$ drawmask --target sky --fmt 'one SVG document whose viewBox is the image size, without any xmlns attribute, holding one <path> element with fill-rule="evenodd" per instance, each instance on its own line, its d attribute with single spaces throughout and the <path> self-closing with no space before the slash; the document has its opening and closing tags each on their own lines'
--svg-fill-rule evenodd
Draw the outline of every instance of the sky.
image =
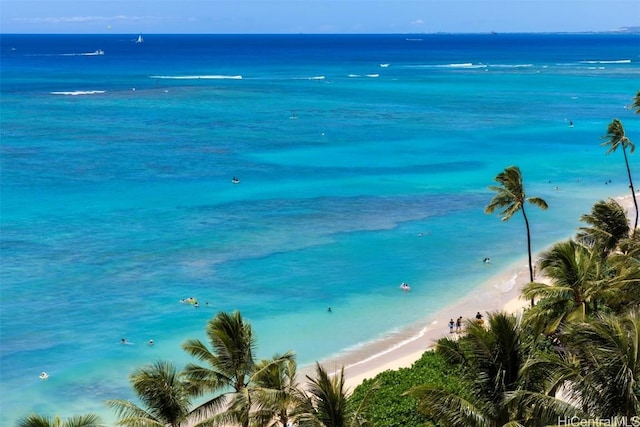
<svg viewBox="0 0 640 427">
<path fill-rule="evenodd" d="M 640 27 L 640 0 L 0 0 L 0 33 L 139 34 L 205 33 L 211 34 L 248 33 L 254 34 L 317 33 L 425 33 L 440 32 L 463 33 L 504 32 L 575 32 L 616 30 L 625 27 Z"/>
</svg>

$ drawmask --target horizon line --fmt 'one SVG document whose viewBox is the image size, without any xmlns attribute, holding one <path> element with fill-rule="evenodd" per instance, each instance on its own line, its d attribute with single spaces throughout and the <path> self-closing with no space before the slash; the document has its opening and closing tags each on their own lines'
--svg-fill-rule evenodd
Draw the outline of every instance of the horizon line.
<svg viewBox="0 0 640 427">
<path fill-rule="evenodd" d="M 348 35 L 352 36 L 381 35 L 496 35 L 507 34 L 511 35 L 522 34 L 640 34 L 640 27 L 623 27 L 619 29 L 607 30 L 562 31 L 504 31 L 500 32 L 494 31 L 472 31 L 468 32 L 456 31 L 412 32 L 380 32 L 360 33 L 338 32 L 334 33 L 322 32 L 296 32 L 284 33 L 262 32 L 222 32 L 220 33 L 194 32 L 116 32 L 42 32 L 0 32 L 0 36 L 9 35 L 118 35 L 129 35 L 134 34 L 157 35 L 267 35 L 271 36 L 276 35 Z"/>
</svg>

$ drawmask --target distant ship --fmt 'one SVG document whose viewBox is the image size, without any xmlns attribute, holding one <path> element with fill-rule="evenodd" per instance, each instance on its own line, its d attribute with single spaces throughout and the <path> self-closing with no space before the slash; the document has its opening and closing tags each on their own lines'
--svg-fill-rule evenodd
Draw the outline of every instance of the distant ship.
<svg viewBox="0 0 640 427">
<path fill-rule="evenodd" d="M 142 35 L 139 35 L 136 41 L 136 43 L 143 43 L 144 41 Z"/>
</svg>

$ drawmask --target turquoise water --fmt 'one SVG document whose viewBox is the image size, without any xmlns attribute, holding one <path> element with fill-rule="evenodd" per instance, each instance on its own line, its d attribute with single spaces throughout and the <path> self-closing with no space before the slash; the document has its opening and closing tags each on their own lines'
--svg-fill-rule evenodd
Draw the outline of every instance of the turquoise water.
<svg viewBox="0 0 640 427">
<path fill-rule="evenodd" d="M 143 45 L 126 36 L 2 36 L 1 195 L 2 216 L 0 424 L 9 425 L 33 411 L 45 415 L 97 412 L 114 422 L 103 400 L 132 397 L 126 376 L 136 367 L 162 358 L 181 365 L 190 360 L 178 347 L 186 338 L 203 338 L 206 322 L 218 311 L 240 310 L 256 329 L 259 358 L 294 349 L 300 364 L 307 365 L 419 321 L 473 289 L 526 254 L 523 223 L 516 217 L 506 223 L 483 213 L 494 176 L 512 163 L 521 166 L 528 194 L 545 198 L 551 207 L 545 212 L 530 209 L 534 251 L 571 234 L 595 201 L 628 192 L 622 153 L 605 156 L 600 140 L 612 118 L 621 118 L 631 139 L 638 140 L 640 118 L 627 108 L 640 82 L 640 38 L 636 35 L 588 35 L 254 36 L 146 36 Z M 199 298 L 200 308 L 179 302 L 186 297 Z M 397 290 L 402 281 L 413 285 L 410 295 Z M 493 260 L 489 268 L 480 261 L 487 255 Z M 51 376 L 44 382 L 37 377 L 43 370 Z M 631 155 L 631 168 L 638 170 L 638 161 Z M 119 344 L 123 336 L 133 345 Z"/>
</svg>

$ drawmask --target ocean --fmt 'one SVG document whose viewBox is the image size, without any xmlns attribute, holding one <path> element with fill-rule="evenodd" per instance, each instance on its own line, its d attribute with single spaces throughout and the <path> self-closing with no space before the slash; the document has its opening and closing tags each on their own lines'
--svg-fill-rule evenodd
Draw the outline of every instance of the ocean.
<svg viewBox="0 0 640 427">
<path fill-rule="evenodd" d="M 205 325 L 217 312 L 239 310 L 255 329 L 258 359 L 293 349 L 301 366 L 339 355 L 415 324 L 518 263 L 526 256 L 526 232 L 520 215 L 507 222 L 482 212 L 494 194 L 488 188 L 497 174 L 512 164 L 521 167 L 527 195 L 545 198 L 548 211 L 529 208 L 534 252 L 573 235 L 582 215 L 598 200 L 629 193 L 622 152 L 607 155 L 600 145 L 609 121 L 619 117 L 632 140 L 640 141 L 640 117 L 628 107 L 640 87 L 640 35 L 627 34 L 204 35 L 143 35 L 144 43 L 135 43 L 137 35 L 1 35 L 1 41 L 0 425 L 10 425 L 31 413 L 64 417 L 96 411 L 112 426 L 116 420 L 103 401 L 134 398 L 127 377 L 137 366 L 168 359 L 180 367 L 192 360 L 179 347 L 188 338 L 205 338 Z M 637 154 L 629 156 L 632 172 L 640 173 Z M 399 291 L 401 281 L 411 284 L 411 292 Z M 200 307 L 180 302 L 193 296 Z"/>
</svg>

